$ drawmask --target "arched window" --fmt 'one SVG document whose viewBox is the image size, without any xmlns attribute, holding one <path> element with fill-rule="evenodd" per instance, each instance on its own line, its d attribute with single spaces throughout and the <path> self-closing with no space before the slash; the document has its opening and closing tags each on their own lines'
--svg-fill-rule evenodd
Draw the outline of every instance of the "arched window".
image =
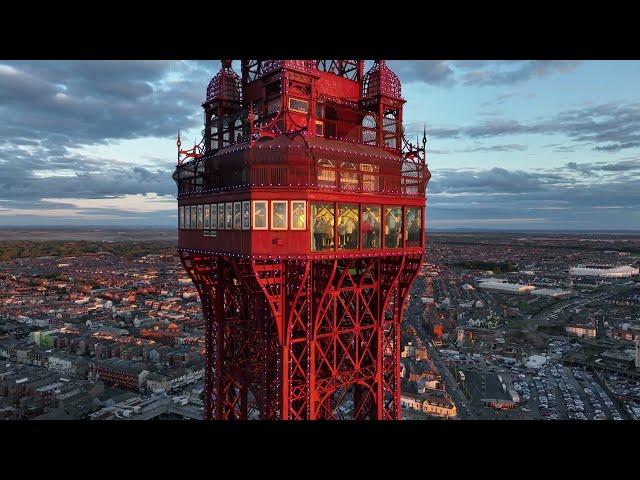
<svg viewBox="0 0 640 480">
<path fill-rule="evenodd" d="M 355 165 L 351 162 L 342 162 L 340 166 L 340 186 L 341 190 L 353 191 L 357 190 L 358 186 L 358 172 Z"/>
<path fill-rule="evenodd" d="M 317 179 L 317 183 L 319 187 L 336 187 L 336 169 L 334 164 L 331 160 L 325 159 L 318 159 Z"/>
</svg>

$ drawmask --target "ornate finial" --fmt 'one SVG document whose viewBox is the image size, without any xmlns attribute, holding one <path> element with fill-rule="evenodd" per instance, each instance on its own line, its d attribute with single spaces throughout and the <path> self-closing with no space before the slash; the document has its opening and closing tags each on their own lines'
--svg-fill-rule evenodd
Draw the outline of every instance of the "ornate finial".
<svg viewBox="0 0 640 480">
<path fill-rule="evenodd" d="M 427 140 L 426 133 L 426 124 L 424 124 L 423 135 L 423 142 L 422 140 L 423 146 L 426 145 Z"/>
<path fill-rule="evenodd" d="M 232 60 L 221 60 L 222 66 L 223 68 L 227 69 L 231 68 L 232 64 Z"/>
<path fill-rule="evenodd" d="M 176 144 L 179 150 L 181 146 L 180 130 L 178 129 L 177 137 L 177 141 Z"/>
</svg>

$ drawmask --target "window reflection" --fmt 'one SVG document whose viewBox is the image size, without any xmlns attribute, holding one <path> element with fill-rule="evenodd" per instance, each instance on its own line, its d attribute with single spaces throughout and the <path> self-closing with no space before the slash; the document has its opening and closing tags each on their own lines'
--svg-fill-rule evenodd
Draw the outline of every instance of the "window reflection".
<svg viewBox="0 0 640 480">
<path fill-rule="evenodd" d="M 405 246 L 421 246 L 422 219 L 421 208 L 419 207 L 406 207 L 405 222 L 406 227 L 405 234 Z"/>
<path fill-rule="evenodd" d="M 203 205 L 201 204 L 197 206 L 197 228 L 199 229 L 203 229 Z"/>
<path fill-rule="evenodd" d="M 206 204 L 208 205 L 204 205 L 204 229 L 210 229 L 210 205 Z"/>
<path fill-rule="evenodd" d="M 287 229 L 287 201 L 271 201 L 271 207 L 272 211 L 271 226 L 272 229 Z"/>
<path fill-rule="evenodd" d="M 398 206 L 392 206 L 390 207 L 385 207 L 384 212 L 385 212 L 384 217 L 385 224 L 384 229 L 384 240 L 386 248 L 398 248 L 400 245 L 400 235 L 402 231 L 402 209 Z"/>
<path fill-rule="evenodd" d="M 291 230 L 306 230 L 306 201 L 291 201 Z"/>
<path fill-rule="evenodd" d="M 243 201 L 242 204 L 242 229 L 246 229 L 245 230 L 250 228 L 250 202 L 248 201 Z"/>
<path fill-rule="evenodd" d="M 357 204 L 339 204 L 338 209 L 339 213 L 337 229 L 338 235 L 338 249 L 358 249 L 359 211 Z"/>
<path fill-rule="evenodd" d="M 225 228 L 229 230 L 233 229 L 233 205 L 231 202 L 225 204 Z"/>
<path fill-rule="evenodd" d="M 196 229 L 197 227 L 197 213 L 196 206 L 192 205 L 190 210 L 191 212 L 190 228 L 192 229 Z"/>
<path fill-rule="evenodd" d="M 233 205 L 233 228 L 237 230 L 241 230 L 241 210 L 242 206 L 241 202 L 234 202 Z"/>
<path fill-rule="evenodd" d="M 210 211 L 211 220 L 210 227 L 215 230 L 217 227 L 217 204 L 211 204 L 211 213 Z"/>
<path fill-rule="evenodd" d="M 364 205 L 362 211 L 362 240 L 363 248 L 368 249 L 377 249 L 381 248 L 381 206 L 368 206 Z"/>
<path fill-rule="evenodd" d="M 253 201 L 253 229 L 267 229 L 267 201 Z"/>
<path fill-rule="evenodd" d="M 179 229 L 184 229 L 184 210 L 185 210 L 184 206 L 180 206 L 179 209 Z"/>
<path fill-rule="evenodd" d="M 335 211 L 333 203 L 328 203 L 314 202 L 311 207 L 312 227 L 312 251 L 332 250 L 334 247 L 334 217 Z"/>
<path fill-rule="evenodd" d="M 220 229 L 224 229 L 225 227 L 225 204 L 223 203 L 219 203 L 217 209 L 218 213 L 218 217 L 217 228 Z"/>
</svg>

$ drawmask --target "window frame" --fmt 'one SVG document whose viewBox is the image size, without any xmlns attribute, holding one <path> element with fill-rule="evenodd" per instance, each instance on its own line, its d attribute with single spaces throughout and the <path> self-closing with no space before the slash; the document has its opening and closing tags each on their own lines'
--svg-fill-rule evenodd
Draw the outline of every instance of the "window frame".
<svg viewBox="0 0 640 480">
<path fill-rule="evenodd" d="M 218 220 L 217 216 L 218 214 L 217 209 L 217 205 L 217 203 L 210 204 L 210 219 L 211 217 L 210 225 L 210 229 L 213 230 L 217 230 L 217 220 Z M 214 213 L 215 210 L 215 215 Z"/>
<path fill-rule="evenodd" d="M 270 214 L 271 214 L 270 218 L 271 230 L 278 230 L 280 231 L 288 229 L 289 220 L 288 209 L 288 200 L 270 200 Z M 285 216 L 284 221 L 284 227 L 274 227 L 274 220 L 273 216 L 275 212 L 274 204 L 283 204 L 285 209 L 284 216 Z"/>
<path fill-rule="evenodd" d="M 220 230 L 225 230 L 225 204 L 223 203 L 218 203 L 217 206 L 218 213 L 217 224 L 217 229 Z"/>
<path fill-rule="evenodd" d="M 233 202 L 233 208 L 232 212 L 233 218 L 233 230 L 241 230 L 242 228 L 242 202 L 238 201 L 240 202 Z M 237 207 L 238 211 L 238 212 L 235 211 Z M 236 218 L 236 213 L 238 214 Z M 237 219 L 237 224 L 236 222 Z"/>
<path fill-rule="evenodd" d="M 233 230 L 233 202 L 226 202 L 225 205 L 225 230 Z"/>
<path fill-rule="evenodd" d="M 289 104 L 288 106 L 290 111 L 296 112 L 299 113 L 308 114 L 309 110 L 309 101 L 307 100 L 302 99 L 294 97 L 289 97 Z M 292 107 L 292 102 L 300 102 L 306 104 L 306 109 L 304 110 Z"/>
<path fill-rule="evenodd" d="M 184 214 L 185 210 L 184 205 L 180 205 L 178 211 L 178 228 L 180 229 L 184 229 Z"/>
<path fill-rule="evenodd" d="M 251 220 L 252 229 L 257 230 L 269 230 L 269 202 L 266 200 L 253 200 L 251 204 L 251 214 L 252 222 Z M 256 204 L 265 204 L 265 226 L 263 227 L 256 226 L 255 218 L 256 212 Z"/>
<path fill-rule="evenodd" d="M 250 230 L 251 228 L 251 202 L 247 200 L 248 201 L 242 201 L 241 214 L 241 218 L 242 230 Z M 247 223 L 245 226 L 245 213 L 247 213 Z"/>
<path fill-rule="evenodd" d="M 210 228 L 210 204 L 204 204 L 203 209 L 203 229 L 205 230 L 209 230 Z"/>
<path fill-rule="evenodd" d="M 385 249 L 392 249 L 392 250 L 404 248 L 404 217 L 405 213 L 402 205 L 392 204 L 384 204 L 382 212 L 383 221 L 382 226 L 382 248 Z M 399 238 L 398 241 L 398 245 L 394 247 L 387 247 L 387 232 L 386 234 L 387 226 L 387 215 L 386 208 L 393 209 L 400 209 L 400 223 L 401 221 L 400 230 L 398 233 Z"/>
<path fill-rule="evenodd" d="M 197 205 L 191 205 L 191 229 L 197 229 Z"/>
<path fill-rule="evenodd" d="M 379 250 L 383 248 L 383 204 L 372 204 L 364 203 L 360 205 L 360 241 L 359 250 Z M 378 212 L 377 215 L 378 226 L 376 231 L 378 235 L 378 246 L 374 247 L 367 247 L 366 244 L 365 237 L 363 229 L 364 221 L 364 215 L 367 209 L 372 210 L 377 209 Z"/>
<path fill-rule="evenodd" d="M 204 205 L 202 204 L 198 204 L 196 208 L 197 216 L 197 218 L 196 229 L 201 230 L 203 229 L 203 221 Z"/>
<path fill-rule="evenodd" d="M 308 222 L 307 221 L 307 211 L 306 204 L 307 204 L 306 200 L 291 200 L 290 211 L 291 212 L 290 219 L 290 229 L 294 231 L 303 231 L 307 229 Z M 304 224 L 303 228 L 295 227 L 294 224 L 294 204 L 299 204 L 301 203 L 303 207 L 303 212 Z"/>
</svg>

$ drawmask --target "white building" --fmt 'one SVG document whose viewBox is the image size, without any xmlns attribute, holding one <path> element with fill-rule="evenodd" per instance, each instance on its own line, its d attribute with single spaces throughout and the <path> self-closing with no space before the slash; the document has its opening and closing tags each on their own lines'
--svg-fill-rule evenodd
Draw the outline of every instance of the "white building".
<svg viewBox="0 0 640 480">
<path fill-rule="evenodd" d="M 516 294 L 520 294 L 529 293 L 535 290 L 535 286 L 531 285 L 518 284 L 514 283 L 510 283 L 505 281 L 495 280 L 488 280 L 479 282 L 479 288 L 483 289 L 494 290 L 506 293 Z"/>
<path fill-rule="evenodd" d="M 616 266 L 608 265 L 577 265 L 571 267 L 571 274 L 575 276 L 593 276 L 607 278 L 626 278 L 640 274 L 640 269 L 629 265 Z"/>
</svg>

